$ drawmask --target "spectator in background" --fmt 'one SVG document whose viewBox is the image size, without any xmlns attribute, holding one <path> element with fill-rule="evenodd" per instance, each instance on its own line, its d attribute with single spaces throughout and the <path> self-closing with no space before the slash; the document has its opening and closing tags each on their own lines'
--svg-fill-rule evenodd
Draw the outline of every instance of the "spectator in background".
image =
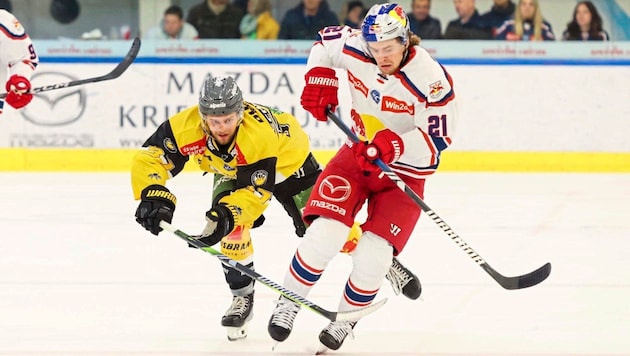
<svg viewBox="0 0 630 356">
<path fill-rule="evenodd" d="M 410 22 L 410 30 L 422 39 L 441 39 L 442 37 L 441 33 L 442 29 L 440 20 L 431 16 L 430 15 L 431 0 L 412 0 Z"/>
<path fill-rule="evenodd" d="M 348 1 L 344 7 L 344 11 L 345 15 L 340 16 L 343 20 L 342 24 L 350 27 L 355 29 L 359 29 L 360 27 L 366 10 L 364 4 L 360 1 Z"/>
<path fill-rule="evenodd" d="M 242 18 L 244 14 L 239 8 L 229 3 L 229 0 L 204 0 L 203 2 L 194 6 L 188 11 L 187 22 L 193 25 L 198 32 L 200 38 L 218 38 L 222 39 L 237 38 L 241 38 L 239 27 Z"/>
<path fill-rule="evenodd" d="M 482 15 L 484 22 L 489 25 L 492 29 L 492 35 L 495 36 L 497 30 L 505 21 L 510 19 L 513 17 L 515 10 L 515 4 L 510 0 L 494 0 L 494 4 L 490 10 L 486 13 Z"/>
<path fill-rule="evenodd" d="M 8 12 L 12 12 L 12 4 L 10 0 L 0 0 L 0 9 L 4 9 L 8 11 Z"/>
<path fill-rule="evenodd" d="M 334 12 L 331 11 L 326 0 L 302 0 L 300 4 L 295 7 L 288 10 L 285 14 L 280 27 L 279 39 L 292 39 L 315 40 L 318 32 L 321 28 L 329 26 L 339 26 L 339 20 Z"/>
<path fill-rule="evenodd" d="M 496 32 L 495 38 L 500 40 L 525 41 L 555 40 L 551 26 L 543 17 L 541 9 L 538 0 L 519 0 L 518 7 L 514 15 L 513 19 L 506 20 Z"/>
<path fill-rule="evenodd" d="M 235 6 L 240 9 L 241 9 L 242 12 L 245 13 L 247 12 L 248 0 L 233 0 L 232 3 Z"/>
<path fill-rule="evenodd" d="M 172 5 L 165 10 L 163 18 L 160 24 L 155 26 L 148 30 L 146 35 L 143 37 L 146 39 L 175 39 L 190 40 L 198 38 L 197 30 L 190 24 L 184 21 L 183 11 L 182 8 L 176 5 Z"/>
<path fill-rule="evenodd" d="M 591 1 L 580 1 L 575 5 L 572 21 L 568 24 L 566 29 L 563 34 L 563 40 L 586 41 L 609 41 L 609 34 L 603 29 L 603 21 L 596 8 Z"/>
<path fill-rule="evenodd" d="M 492 32 L 489 24 L 485 23 L 483 19 L 479 14 L 476 8 L 475 0 L 454 0 L 455 9 L 459 17 L 454 20 L 449 22 L 445 31 L 443 38 L 446 39 L 473 40 L 483 40 L 492 39 Z"/>
<path fill-rule="evenodd" d="M 277 39 L 280 27 L 271 14 L 271 5 L 270 0 L 249 0 L 247 6 L 247 12 L 241 21 L 239 28 L 243 39 L 252 39 L 273 40 Z"/>
</svg>

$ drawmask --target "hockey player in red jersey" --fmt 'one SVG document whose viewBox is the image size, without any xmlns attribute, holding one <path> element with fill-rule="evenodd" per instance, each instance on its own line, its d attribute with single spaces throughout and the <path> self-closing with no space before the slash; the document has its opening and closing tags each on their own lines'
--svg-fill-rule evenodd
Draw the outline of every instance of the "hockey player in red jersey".
<svg viewBox="0 0 630 356">
<path fill-rule="evenodd" d="M 408 19 L 400 5 L 390 3 L 373 5 L 364 19 L 360 30 L 337 26 L 323 28 L 309 55 L 301 105 L 320 121 L 327 121 L 326 109 L 336 110 L 338 82 L 334 68 L 342 69 L 348 77 L 352 99 L 351 115 L 354 130 L 364 142 L 356 144 L 348 143 L 340 148 L 319 177 L 306 205 L 303 217 L 311 224 L 293 257 L 284 280 L 284 286 L 305 296 L 318 280 L 328 264 L 344 243 L 357 213 L 366 201 L 368 217 L 361 227 L 363 232 L 353 255 L 353 267 L 345 285 L 338 309 L 344 311 L 369 305 L 373 301 L 390 266 L 392 252 L 395 256 L 402 252 L 420 215 L 421 209 L 372 163 L 378 158 L 391 167 L 419 196 L 423 196 L 425 178 L 437 169 L 441 152 L 449 146 L 457 116 L 455 96 L 451 79 L 446 70 L 419 45 L 420 39 L 409 30 Z M 269 321 L 268 330 L 274 341 L 284 341 L 290 333 L 300 306 L 281 296 Z M 337 350 L 353 329 L 356 322 L 338 321 L 329 323 L 319 334 L 319 340 L 326 348 Z"/>
<path fill-rule="evenodd" d="M 35 51 L 31 40 L 23 27 L 13 14 L 0 8 L 0 65 L 5 69 L 0 71 L 0 83 L 5 83 L 5 89 L 7 94 L 4 100 L 0 99 L 0 113 L 2 113 L 5 102 L 16 109 L 24 108 L 32 99 L 33 95 L 29 93 L 31 86 L 30 80 L 31 75 L 38 63 L 39 59 Z"/>
</svg>

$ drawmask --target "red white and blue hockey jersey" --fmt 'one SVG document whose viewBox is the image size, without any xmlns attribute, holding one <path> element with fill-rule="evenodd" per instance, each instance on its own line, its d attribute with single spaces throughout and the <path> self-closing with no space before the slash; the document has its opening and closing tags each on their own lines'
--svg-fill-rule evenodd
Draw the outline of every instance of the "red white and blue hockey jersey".
<svg viewBox="0 0 630 356">
<path fill-rule="evenodd" d="M 371 140 L 380 129 L 387 128 L 397 133 L 403 140 L 405 149 L 399 160 L 389 165 L 395 172 L 415 178 L 420 178 L 433 173 L 438 166 L 441 152 L 451 144 L 452 136 L 458 117 L 456 100 L 451 78 L 444 68 L 420 46 L 411 46 L 398 71 L 391 75 L 382 74 L 368 50 L 359 30 L 355 30 L 347 27 L 326 27 L 319 32 L 320 37 L 311 50 L 307 64 L 308 69 L 318 66 L 343 69 L 347 72 L 352 101 L 351 115 L 353 119 L 353 130 L 364 139 Z"/>
<path fill-rule="evenodd" d="M 29 79 L 38 63 L 39 59 L 35 51 L 31 40 L 23 27 L 13 14 L 5 10 L 0 9 L 0 91 L 4 92 L 5 84 L 9 77 L 15 74 L 20 75 Z M 0 100 L 0 114 L 5 101 Z"/>
</svg>

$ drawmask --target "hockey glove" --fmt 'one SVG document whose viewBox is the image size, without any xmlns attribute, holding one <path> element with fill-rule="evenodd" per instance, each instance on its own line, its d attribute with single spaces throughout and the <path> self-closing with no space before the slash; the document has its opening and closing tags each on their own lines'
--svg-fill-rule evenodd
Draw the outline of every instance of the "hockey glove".
<svg viewBox="0 0 630 356">
<path fill-rule="evenodd" d="M 162 229 L 159 225 L 160 221 L 172 222 L 173 214 L 175 209 L 176 199 L 174 195 L 165 187 L 160 185 L 151 185 L 142 190 L 141 195 L 141 201 L 135 213 L 136 221 L 152 234 L 157 235 Z"/>
<path fill-rule="evenodd" d="M 385 164 L 389 164 L 399 159 L 404 150 L 404 145 L 402 140 L 399 135 L 388 129 L 384 129 L 376 133 L 373 139 L 370 143 L 365 142 L 355 143 L 353 146 L 353 150 L 358 163 L 362 170 L 370 172 L 379 170 L 379 167 L 373 163 L 376 159 L 380 158 Z"/>
<path fill-rule="evenodd" d="M 207 223 L 201 234 L 197 238 L 206 244 L 212 246 L 219 242 L 222 238 L 230 233 L 234 228 L 234 218 L 229 208 L 223 204 L 219 204 L 206 212 L 206 219 Z"/>
<path fill-rule="evenodd" d="M 333 69 L 322 67 L 315 67 L 306 72 L 305 79 L 306 84 L 301 95 L 301 104 L 303 108 L 312 114 L 318 121 L 327 121 L 326 110 L 329 106 L 331 111 L 335 111 L 338 104 L 338 79 Z"/>
<path fill-rule="evenodd" d="M 33 95 L 29 93 L 31 86 L 30 81 L 26 78 L 19 75 L 15 74 L 10 77 L 5 86 L 7 94 L 4 100 L 15 109 L 19 109 L 25 106 L 32 101 Z"/>
</svg>

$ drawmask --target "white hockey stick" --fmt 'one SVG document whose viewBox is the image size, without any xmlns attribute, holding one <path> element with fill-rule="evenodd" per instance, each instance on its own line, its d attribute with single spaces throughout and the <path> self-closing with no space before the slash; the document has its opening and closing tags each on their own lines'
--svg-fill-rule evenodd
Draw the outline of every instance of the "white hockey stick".
<svg viewBox="0 0 630 356">
<path fill-rule="evenodd" d="M 216 257 L 225 265 L 233 268 L 245 275 L 250 277 L 281 294 L 285 297 L 299 304 L 332 321 L 356 321 L 363 317 L 372 313 L 381 308 L 387 302 L 387 297 L 366 307 L 350 311 L 340 312 L 329 311 L 302 297 L 294 292 L 263 276 L 255 271 L 224 255 L 210 246 L 199 240 L 174 227 L 165 221 L 161 221 L 159 226 L 163 229 L 170 232 L 184 240 L 195 247 L 204 251 Z"/>
<path fill-rule="evenodd" d="M 125 72 L 129 66 L 133 63 L 137 56 L 140 49 L 141 41 L 139 38 L 135 38 L 130 49 L 121 62 L 110 72 L 101 76 L 83 79 L 37 87 L 31 88 L 29 93 L 36 94 L 41 92 L 65 88 L 85 84 L 98 82 L 117 78 Z M 0 100 L 6 97 L 7 93 L 0 94 Z"/>
</svg>

